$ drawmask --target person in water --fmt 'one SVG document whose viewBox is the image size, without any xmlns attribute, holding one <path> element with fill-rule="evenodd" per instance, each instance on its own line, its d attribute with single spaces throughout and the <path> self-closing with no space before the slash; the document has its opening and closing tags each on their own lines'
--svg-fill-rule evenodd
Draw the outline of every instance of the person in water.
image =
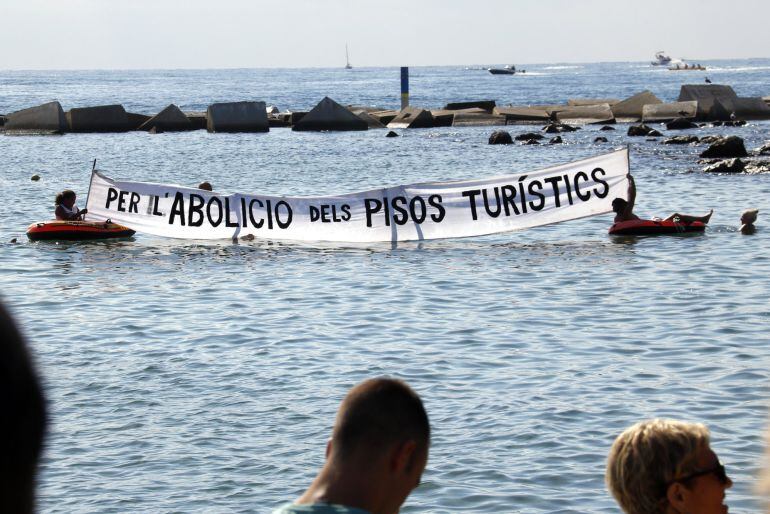
<svg viewBox="0 0 770 514">
<path fill-rule="evenodd" d="M 630 173 L 627 176 L 629 182 L 627 195 L 628 200 L 621 198 L 615 198 L 612 202 L 612 208 L 616 215 L 614 219 L 615 223 L 641 219 L 633 213 L 634 205 L 635 207 L 636 188 L 634 179 Z M 707 215 L 701 216 L 694 216 L 677 213 L 673 213 L 662 221 L 673 221 L 688 224 L 698 220 L 707 225 L 713 212 L 713 208 Z M 653 221 L 659 221 L 654 218 Z"/>
<path fill-rule="evenodd" d="M 207 181 L 203 181 L 205 182 L 202 182 L 197 186 L 199 190 L 213 191 L 213 186 Z"/>
<path fill-rule="evenodd" d="M 636 423 L 618 436 L 612 446 L 608 456 L 605 477 L 608 488 L 624 512 L 628 514 L 725 514 L 729 509 L 724 503 L 726 492 L 733 484 L 721 462 L 710 446 L 710 434 L 707 427 L 699 423 L 690 423 L 667 419 L 654 419 Z"/>
<path fill-rule="evenodd" d="M 56 204 L 55 215 L 57 220 L 76 221 L 82 221 L 84 215 L 88 212 L 87 209 L 80 210 L 75 204 L 76 200 L 76 194 L 74 191 L 67 189 L 58 194 L 55 199 L 55 206 Z"/>
<path fill-rule="evenodd" d="M 758 213 L 758 209 L 748 209 L 743 212 L 740 219 L 741 223 L 740 232 L 745 235 L 753 234 L 756 230 L 754 223 L 756 221 Z"/>
</svg>

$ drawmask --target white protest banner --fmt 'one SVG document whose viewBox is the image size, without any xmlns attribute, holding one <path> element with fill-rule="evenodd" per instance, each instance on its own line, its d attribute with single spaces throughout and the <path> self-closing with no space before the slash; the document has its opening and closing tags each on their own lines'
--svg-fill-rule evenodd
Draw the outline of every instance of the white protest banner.
<svg viewBox="0 0 770 514">
<path fill-rule="evenodd" d="M 627 148 L 583 160 L 526 173 L 474 180 L 412 184 L 336 196 L 308 197 L 292 197 L 239 194 L 226 195 L 179 186 L 112 180 L 96 170 L 92 174 L 87 206 L 89 220 L 111 220 L 140 232 L 184 239 L 222 239 L 252 235 L 258 238 L 279 240 L 356 242 L 403 241 L 475 236 L 527 228 L 610 212 L 612 199 L 626 196 L 629 165 Z"/>
</svg>

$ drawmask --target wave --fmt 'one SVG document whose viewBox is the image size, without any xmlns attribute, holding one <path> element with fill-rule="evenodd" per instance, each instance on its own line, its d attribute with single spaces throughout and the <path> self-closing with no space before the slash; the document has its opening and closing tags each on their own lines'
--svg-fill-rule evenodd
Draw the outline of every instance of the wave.
<svg viewBox="0 0 770 514">
<path fill-rule="evenodd" d="M 560 65 L 558 66 L 548 66 L 543 68 L 543 69 L 552 70 L 557 70 L 576 69 L 580 69 L 584 67 L 581 65 Z"/>
</svg>

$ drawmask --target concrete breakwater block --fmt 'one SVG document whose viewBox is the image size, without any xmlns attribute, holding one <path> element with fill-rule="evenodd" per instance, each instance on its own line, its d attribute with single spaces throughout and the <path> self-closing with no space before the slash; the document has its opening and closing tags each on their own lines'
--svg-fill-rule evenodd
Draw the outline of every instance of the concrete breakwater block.
<svg viewBox="0 0 770 514">
<path fill-rule="evenodd" d="M 452 126 L 456 127 L 465 126 L 489 126 L 506 125 L 507 123 L 505 116 L 490 114 L 492 113 L 477 113 L 459 112 L 453 116 Z"/>
<path fill-rule="evenodd" d="M 199 130 L 206 129 L 207 123 L 207 116 L 206 112 L 200 111 L 183 111 L 195 130 Z"/>
<path fill-rule="evenodd" d="M 125 132 L 132 128 L 130 121 L 124 108 L 122 105 L 117 104 L 115 105 L 108 105 L 78 108 L 74 108 L 66 113 L 66 118 L 69 131 L 85 133 L 92 132 Z"/>
<path fill-rule="evenodd" d="M 611 109 L 617 122 L 635 122 L 641 120 L 643 115 L 643 109 L 645 105 L 664 103 L 649 90 L 645 90 L 611 106 Z"/>
<path fill-rule="evenodd" d="M 387 128 L 379 120 L 370 114 L 365 110 L 360 109 L 353 111 L 353 113 L 368 124 L 369 129 L 382 129 Z"/>
<path fill-rule="evenodd" d="M 615 117 L 609 104 L 604 104 L 598 105 L 576 106 L 569 106 L 549 111 L 549 115 L 555 115 L 559 122 L 574 124 L 582 124 L 599 123 L 603 124 L 615 122 Z"/>
<path fill-rule="evenodd" d="M 399 111 L 393 110 L 381 110 L 379 111 L 370 112 L 369 114 L 373 116 L 379 120 L 383 125 L 387 125 L 391 121 L 398 115 Z"/>
<path fill-rule="evenodd" d="M 698 101 L 683 101 L 668 103 L 652 104 L 644 105 L 642 113 L 642 120 L 645 122 L 657 122 L 669 121 L 678 118 L 696 118 L 698 106 Z"/>
<path fill-rule="evenodd" d="M 742 120 L 763 120 L 770 119 L 770 106 L 767 105 L 762 98 L 756 97 L 739 97 L 732 100 L 733 106 L 732 112 L 734 112 L 736 118 Z"/>
<path fill-rule="evenodd" d="M 505 116 L 506 120 L 508 124 L 517 124 L 515 123 L 530 124 L 535 123 L 539 124 L 548 122 L 550 118 L 548 112 L 544 109 L 529 107 L 501 107 L 497 106 L 493 111 L 494 114 Z"/>
<path fill-rule="evenodd" d="M 407 107 L 400 112 L 387 126 L 389 128 L 431 128 L 435 126 L 432 114 L 428 110 L 411 107 Z"/>
<path fill-rule="evenodd" d="M 698 105 L 696 118 L 700 120 L 728 120 L 733 110 L 733 101 L 738 98 L 732 87 L 726 85 L 710 84 L 699 84 L 695 85 L 681 85 L 678 101 L 697 101 Z"/>
<path fill-rule="evenodd" d="M 54 101 L 33 107 L 14 112 L 7 115 L 7 121 L 4 126 L 5 131 L 24 131 L 47 132 L 64 132 L 67 128 L 67 123 L 64 111 L 58 101 Z"/>
<path fill-rule="evenodd" d="M 292 126 L 292 130 L 297 131 L 345 131 L 368 130 L 368 126 L 366 122 L 329 97 L 325 97 L 298 122 Z"/>
<path fill-rule="evenodd" d="M 266 103 L 262 101 L 243 101 L 241 102 L 217 103 L 209 105 L 206 114 L 206 127 L 209 132 L 269 132 L 269 125 L 267 117 Z"/>
<path fill-rule="evenodd" d="M 139 130 L 139 127 L 150 119 L 152 116 L 143 114 L 127 112 L 126 115 L 128 119 L 130 127 L 130 130 Z"/>
<path fill-rule="evenodd" d="M 192 124 L 184 113 L 174 104 L 170 104 L 169 106 L 140 126 L 139 129 L 149 131 L 154 129 L 158 132 L 168 132 L 193 130 L 194 128 Z"/>
<path fill-rule="evenodd" d="M 572 106 L 582 106 L 597 105 L 606 104 L 613 105 L 618 103 L 621 101 L 618 99 L 600 99 L 580 98 L 575 99 L 568 99 L 567 105 Z"/>
<path fill-rule="evenodd" d="M 444 106 L 444 110 L 462 110 L 472 108 L 479 108 L 489 113 L 491 113 L 496 106 L 496 100 L 481 100 L 479 101 L 474 101 L 460 102 L 448 103 Z"/>
</svg>

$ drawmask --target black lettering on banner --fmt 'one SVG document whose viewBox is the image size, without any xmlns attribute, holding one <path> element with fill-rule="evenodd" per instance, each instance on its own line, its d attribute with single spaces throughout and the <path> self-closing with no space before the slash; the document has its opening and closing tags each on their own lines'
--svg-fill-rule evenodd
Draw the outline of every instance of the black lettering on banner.
<svg viewBox="0 0 770 514">
<path fill-rule="evenodd" d="M 140 200 L 140 196 L 139 194 L 135 192 L 131 192 L 131 195 L 129 203 L 128 212 L 131 213 L 138 213 L 138 204 Z"/>
<path fill-rule="evenodd" d="M 504 185 L 501 187 L 502 201 L 506 216 L 511 216 L 511 209 L 516 216 L 520 214 L 518 207 L 515 203 L 515 198 L 517 194 L 515 187 L 511 185 Z"/>
<path fill-rule="evenodd" d="M 526 197 L 524 187 L 524 181 L 527 177 L 527 175 L 523 175 L 518 179 L 519 199 L 522 211 L 522 213 L 527 213 L 527 208 Z"/>
<path fill-rule="evenodd" d="M 218 197 L 213 196 L 209 200 L 206 209 L 207 218 L 209 222 L 213 227 L 217 227 L 222 221 L 223 213 L 222 208 L 222 204 Z M 217 204 L 217 217 L 215 218 L 212 217 L 212 205 Z"/>
<path fill-rule="evenodd" d="M 444 218 L 446 214 L 446 210 L 442 204 L 442 196 L 437 194 L 429 195 L 428 203 L 435 208 L 438 212 L 438 214 L 431 214 L 431 219 L 436 223 L 440 223 Z"/>
<path fill-rule="evenodd" d="M 109 209 L 112 202 L 118 198 L 118 191 L 114 188 L 110 187 L 109 189 L 108 187 L 108 192 L 105 207 L 105 209 Z"/>
<path fill-rule="evenodd" d="M 400 225 L 404 225 L 408 222 L 409 218 L 408 211 L 400 204 L 406 205 L 407 201 L 405 197 L 401 196 L 397 196 L 391 199 L 391 205 L 393 209 L 393 220 L 396 224 Z"/>
<path fill-rule="evenodd" d="M 342 214 L 341 219 L 341 221 L 348 222 L 351 218 L 350 205 L 346 204 L 342 204 L 341 207 Z"/>
<path fill-rule="evenodd" d="M 185 220 L 184 195 L 180 192 L 176 192 L 172 206 L 168 224 L 174 224 L 174 220 L 176 216 L 179 216 L 180 224 L 185 227 Z"/>
<path fill-rule="evenodd" d="M 259 218 L 258 222 L 254 215 L 254 204 L 256 203 L 260 208 L 264 207 L 263 203 L 257 199 L 250 200 L 248 208 L 249 212 L 249 219 L 251 223 L 254 227 L 258 229 L 262 228 L 264 222 L 264 218 Z"/>
<path fill-rule="evenodd" d="M 409 210 L 413 221 L 417 224 L 421 224 L 425 221 L 427 214 L 427 209 L 426 204 L 424 200 L 421 196 L 415 196 L 410 200 L 409 205 Z M 415 205 L 419 205 L 420 212 L 418 214 Z"/>
<path fill-rule="evenodd" d="M 121 212 L 125 212 L 126 207 L 125 209 L 126 197 L 129 192 L 127 191 L 121 191 L 118 196 L 118 205 L 117 210 Z"/>
<path fill-rule="evenodd" d="M 391 224 L 391 215 L 389 205 L 389 200 L 387 197 L 383 197 L 383 204 L 385 219 L 385 225 L 389 227 Z"/>
<path fill-rule="evenodd" d="M 372 215 L 378 213 L 382 208 L 382 202 L 376 199 L 366 198 L 368 199 L 364 199 L 366 218 L 366 227 L 373 227 L 372 220 Z"/>
<path fill-rule="evenodd" d="M 495 205 L 496 209 L 494 210 L 491 209 L 488 195 L 488 189 L 486 188 L 482 190 L 482 195 L 485 209 L 487 213 L 490 217 L 495 218 L 499 216 L 502 208 L 500 202 L 499 188 L 494 186 L 495 201 Z"/>
<path fill-rule="evenodd" d="M 277 202 L 275 206 L 275 219 L 277 224 L 279 228 L 284 229 L 288 228 L 292 221 L 293 214 L 290 204 L 282 200 Z M 285 221 L 282 222 L 280 208 L 284 207 L 286 211 Z"/>
<path fill-rule="evenodd" d="M 268 226 L 267 225 L 268 230 L 272 230 L 273 228 L 273 218 L 272 203 L 269 199 L 265 201 L 266 206 L 266 210 L 268 218 L 267 222 Z"/>
<path fill-rule="evenodd" d="M 590 192 L 586 193 L 581 193 L 580 188 L 580 181 L 587 182 L 588 178 L 587 174 L 582 171 L 580 171 L 574 175 L 574 187 L 575 193 L 581 201 L 585 202 L 589 200 L 591 196 Z"/>
<path fill-rule="evenodd" d="M 238 227 L 240 223 L 231 221 L 231 211 L 229 202 L 230 198 L 225 196 L 225 227 Z"/>
<path fill-rule="evenodd" d="M 322 204 L 321 207 L 321 221 L 324 223 L 332 223 L 333 213 L 330 213 L 330 208 L 333 206 L 326 204 Z"/>
<path fill-rule="evenodd" d="M 599 178 L 599 175 L 603 176 L 607 173 L 601 168 L 598 167 L 592 170 L 591 177 L 593 181 L 603 185 L 604 187 L 603 191 L 599 192 L 596 187 L 593 189 L 595 195 L 599 198 L 604 198 L 608 195 L 610 190 L 609 185 L 606 181 Z"/>
<path fill-rule="evenodd" d="M 469 205 L 471 209 L 472 219 L 477 220 L 478 219 L 476 206 L 476 202 L 475 197 L 481 193 L 480 189 L 464 191 L 460 194 L 464 197 L 469 197 Z"/>
<path fill-rule="evenodd" d="M 159 204 L 159 196 L 154 196 L 154 202 L 153 206 L 152 215 L 157 216 L 164 216 L 164 213 L 163 213 L 158 210 Z"/>
<path fill-rule="evenodd" d="M 309 208 L 310 221 L 315 222 L 319 220 L 321 215 L 320 214 L 320 210 L 318 207 L 310 205 Z"/>
<path fill-rule="evenodd" d="M 188 225 L 192 227 L 198 227 L 202 226 L 204 218 L 203 209 L 205 202 L 204 197 L 198 194 L 192 193 L 189 196 Z M 194 215 L 196 216 L 194 220 Z"/>
<path fill-rule="evenodd" d="M 563 177 L 568 198 L 568 204 L 573 205 L 574 203 L 572 195 L 572 191 L 568 175 L 564 175 Z"/>
<path fill-rule="evenodd" d="M 535 203 L 532 199 L 528 203 L 530 208 L 534 211 L 539 211 L 543 209 L 545 205 L 545 195 L 541 193 L 543 186 L 542 182 L 538 180 L 534 180 L 529 183 L 528 188 L 529 197 L 536 197 L 539 199 L 539 203 Z"/>
<path fill-rule="evenodd" d="M 548 183 L 552 185 L 555 205 L 557 208 L 561 206 L 560 199 L 560 192 L 559 188 L 558 183 L 563 177 L 558 176 L 556 177 L 549 177 L 543 180 Z"/>
</svg>

